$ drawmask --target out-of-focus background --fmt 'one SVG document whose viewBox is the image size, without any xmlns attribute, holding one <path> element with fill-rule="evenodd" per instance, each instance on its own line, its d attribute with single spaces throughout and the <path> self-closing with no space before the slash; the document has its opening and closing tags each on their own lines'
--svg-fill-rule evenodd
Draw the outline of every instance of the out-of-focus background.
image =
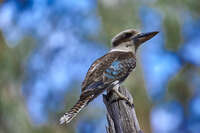
<svg viewBox="0 0 200 133">
<path fill-rule="evenodd" d="M 140 125 L 145 133 L 200 133 L 200 26 L 200 4 L 199 0 L 119 0 L 82 0 L 78 1 L 72 0 L 0 0 L 0 133 L 105 133 L 106 117 L 106 110 L 104 105 L 100 96 L 79 114 L 73 122 L 66 126 L 62 126 L 58 125 L 59 119 L 63 114 L 67 110 L 75 103 L 79 96 L 81 83 L 91 63 L 97 58 L 105 54 L 110 49 L 110 41 L 113 36 L 119 32 L 128 28 L 133 28 L 144 32 L 158 30 L 160 33 L 141 47 L 138 52 L 137 68 L 124 84 L 130 90 L 134 97 L 135 106 Z"/>
</svg>

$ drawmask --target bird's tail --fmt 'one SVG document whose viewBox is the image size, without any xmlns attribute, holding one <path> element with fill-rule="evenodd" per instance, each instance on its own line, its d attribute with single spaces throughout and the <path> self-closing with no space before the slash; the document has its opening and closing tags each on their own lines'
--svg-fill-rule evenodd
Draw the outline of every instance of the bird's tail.
<svg viewBox="0 0 200 133">
<path fill-rule="evenodd" d="M 71 122 L 72 119 L 86 106 L 92 98 L 94 96 L 87 96 L 89 97 L 81 98 L 80 98 L 76 104 L 66 113 L 65 114 L 65 115 L 60 118 L 60 124 L 66 123 L 66 124 L 70 122 Z"/>
</svg>

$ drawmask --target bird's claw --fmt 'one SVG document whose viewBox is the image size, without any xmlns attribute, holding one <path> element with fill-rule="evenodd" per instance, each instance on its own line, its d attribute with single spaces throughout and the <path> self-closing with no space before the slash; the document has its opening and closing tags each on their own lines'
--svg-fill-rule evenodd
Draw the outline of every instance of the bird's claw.
<svg viewBox="0 0 200 133">
<path fill-rule="evenodd" d="M 117 94 L 118 98 L 118 100 L 125 100 L 128 105 L 132 107 L 134 107 L 133 101 L 119 92 L 117 89 L 113 89 L 113 92 Z M 117 101 L 116 99 L 115 101 Z"/>
<path fill-rule="evenodd" d="M 127 96 L 126 99 L 124 99 L 129 106 L 134 107 L 134 104 L 132 100 L 130 100 Z"/>
</svg>

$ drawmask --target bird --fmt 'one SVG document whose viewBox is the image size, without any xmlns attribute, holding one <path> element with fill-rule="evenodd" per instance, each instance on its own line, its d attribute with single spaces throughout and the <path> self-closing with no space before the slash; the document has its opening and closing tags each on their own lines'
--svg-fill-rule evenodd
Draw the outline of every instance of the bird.
<svg viewBox="0 0 200 133">
<path fill-rule="evenodd" d="M 94 99 L 101 94 L 106 90 L 108 91 L 112 91 L 117 94 L 120 99 L 125 99 L 128 103 L 132 104 L 130 100 L 118 91 L 118 89 L 121 83 L 128 77 L 131 72 L 136 66 L 136 52 L 140 45 L 152 38 L 159 32 L 157 31 L 142 33 L 134 29 L 127 29 L 115 35 L 111 41 L 111 48 L 108 52 L 108 53 L 94 61 L 90 67 L 83 82 L 82 83 L 81 88 L 81 92 L 80 97 L 76 104 L 66 113 L 60 118 L 60 124 L 66 123 L 67 124 L 72 121 L 73 118 L 86 106 Z"/>
</svg>

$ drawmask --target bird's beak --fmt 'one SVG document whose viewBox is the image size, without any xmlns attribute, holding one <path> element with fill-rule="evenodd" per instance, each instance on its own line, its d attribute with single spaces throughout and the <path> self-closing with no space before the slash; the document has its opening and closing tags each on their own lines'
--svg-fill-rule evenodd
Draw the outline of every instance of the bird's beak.
<svg viewBox="0 0 200 133">
<path fill-rule="evenodd" d="M 153 31 L 155 32 L 141 33 L 140 33 L 133 38 L 133 41 L 137 44 L 141 44 L 155 36 L 155 35 L 159 33 L 158 31 Z"/>
</svg>

